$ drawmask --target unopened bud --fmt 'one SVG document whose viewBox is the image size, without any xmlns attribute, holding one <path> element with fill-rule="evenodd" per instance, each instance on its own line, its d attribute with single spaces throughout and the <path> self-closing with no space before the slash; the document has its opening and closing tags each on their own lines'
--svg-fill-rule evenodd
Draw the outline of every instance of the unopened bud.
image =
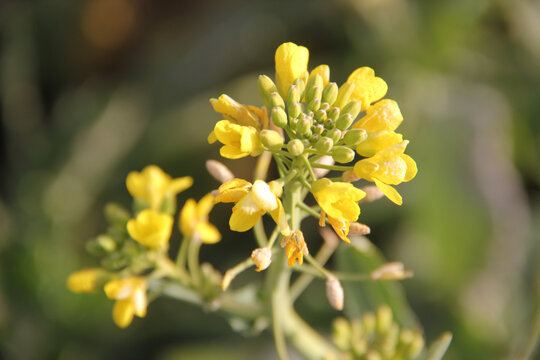
<svg viewBox="0 0 540 360">
<path fill-rule="evenodd" d="M 104 270 L 100 268 L 90 268 L 77 271 L 70 274 L 67 280 L 67 286 L 70 291 L 76 293 L 89 293 L 94 291 L 98 289 L 105 278 L 107 277 L 108 273 Z"/>
<path fill-rule="evenodd" d="M 254 250 L 253 251 L 251 255 L 251 259 L 253 263 L 257 266 L 256 271 L 261 271 L 267 269 L 271 262 L 272 253 L 271 249 L 264 247 L 266 248 L 258 248 Z"/>
<path fill-rule="evenodd" d="M 320 109 L 321 102 L 320 98 L 317 97 L 313 99 L 313 100 L 308 103 L 308 110 L 314 112 L 315 112 Z"/>
<path fill-rule="evenodd" d="M 334 120 L 334 121 L 337 120 L 340 114 L 340 108 L 334 107 L 327 112 L 328 119 L 329 118 L 330 118 Z"/>
<path fill-rule="evenodd" d="M 327 136 L 329 137 L 336 143 L 341 139 L 342 135 L 342 131 L 336 128 L 335 128 L 328 130 Z"/>
<path fill-rule="evenodd" d="M 225 165 L 219 161 L 210 159 L 206 161 L 206 166 L 207 170 L 210 174 L 212 176 L 219 182 L 224 183 L 233 179 L 234 175 L 230 169 Z"/>
<path fill-rule="evenodd" d="M 130 218 L 130 214 L 126 209 L 119 205 L 115 203 L 108 203 L 105 207 L 105 216 L 110 224 L 120 227 L 125 228 L 126 224 Z"/>
<path fill-rule="evenodd" d="M 271 111 L 271 119 L 274 124 L 275 125 L 279 128 L 283 128 L 287 126 L 287 115 L 282 107 L 273 107 Z"/>
<path fill-rule="evenodd" d="M 415 331 L 414 336 L 414 337 L 407 352 L 406 353 L 406 357 L 409 359 L 413 359 L 417 357 L 422 351 L 423 350 L 425 341 L 421 334 Z"/>
<path fill-rule="evenodd" d="M 258 90 L 260 95 L 263 100 L 263 101 L 268 108 L 272 107 L 271 103 L 271 94 L 278 91 L 276 86 L 274 83 L 268 76 L 264 75 L 260 75 L 258 78 Z"/>
<path fill-rule="evenodd" d="M 313 119 L 309 117 L 305 116 L 301 118 L 300 118 L 296 126 L 296 132 L 302 135 L 303 135 L 307 134 L 311 127 L 313 123 Z"/>
<path fill-rule="evenodd" d="M 304 94 L 306 86 L 306 82 L 301 78 L 297 78 L 293 83 L 297 88 L 300 94 L 300 98 L 299 102 L 304 96 Z"/>
<path fill-rule="evenodd" d="M 351 114 L 347 113 L 342 113 L 336 121 L 336 127 L 341 130 L 345 130 L 348 129 L 353 122 L 353 119 Z"/>
<path fill-rule="evenodd" d="M 352 130 L 348 130 L 344 137 L 344 142 L 349 146 L 354 146 L 364 141 L 367 137 L 367 132 L 363 129 L 350 129 Z"/>
<path fill-rule="evenodd" d="M 338 279 L 334 276 L 330 275 L 327 279 L 326 284 L 326 294 L 330 304 L 333 308 L 340 311 L 343 309 L 344 301 L 344 292 L 342 287 Z"/>
<path fill-rule="evenodd" d="M 336 83 L 332 82 L 326 85 L 323 90 L 322 97 L 322 101 L 327 103 L 330 105 L 334 104 L 337 98 L 338 94 L 338 87 Z"/>
<path fill-rule="evenodd" d="M 375 185 L 370 185 L 362 188 L 362 190 L 367 194 L 364 198 L 359 201 L 361 202 L 371 202 L 380 199 L 384 197 L 384 193 Z"/>
<path fill-rule="evenodd" d="M 362 108 L 362 105 L 360 101 L 352 101 L 342 108 L 342 113 L 350 113 L 354 121 L 360 112 Z"/>
<path fill-rule="evenodd" d="M 270 100 L 269 98 L 271 108 L 276 107 L 280 107 L 284 109 L 285 108 L 285 104 L 282 97 L 280 96 L 278 92 L 274 92 L 270 94 Z"/>
<path fill-rule="evenodd" d="M 370 312 L 366 312 L 362 317 L 362 326 L 366 335 L 370 335 L 371 334 L 375 331 L 376 323 L 376 318 L 374 314 Z"/>
<path fill-rule="evenodd" d="M 346 318 L 341 317 L 337 317 L 333 322 L 333 334 L 332 339 L 335 344 L 340 350 L 344 351 L 349 350 L 351 341 L 351 328 L 349 323 Z"/>
<path fill-rule="evenodd" d="M 301 94 L 300 89 L 294 84 L 289 87 L 287 94 L 286 100 L 287 106 L 291 106 L 294 102 L 300 102 L 301 100 Z"/>
<path fill-rule="evenodd" d="M 293 156 L 297 156 L 301 155 L 304 151 L 304 144 L 298 139 L 294 139 L 290 141 L 289 142 L 287 146 L 288 150 Z"/>
<path fill-rule="evenodd" d="M 404 264 L 400 262 L 390 262 L 383 265 L 372 271 L 370 275 L 371 279 L 376 281 L 379 280 L 385 281 L 386 280 L 400 280 L 412 277 L 413 276 L 413 272 L 409 270 L 404 270 Z"/>
<path fill-rule="evenodd" d="M 330 69 L 328 65 L 323 65 L 318 66 L 310 72 L 310 78 L 317 74 L 321 77 L 323 84 L 327 84 L 329 80 L 330 76 Z"/>
<path fill-rule="evenodd" d="M 369 226 L 366 225 L 358 222 L 352 222 L 354 223 L 350 223 L 349 232 L 349 234 L 354 235 L 366 235 L 370 234 L 371 230 L 370 230 Z"/>
<path fill-rule="evenodd" d="M 387 359 L 391 358 L 396 352 L 396 346 L 398 342 L 399 332 L 399 326 L 395 323 L 391 323 L 382 340 L 380 347 L 381 354 Z"/>
<path fill-rule="evenodd" d="M 328 137 L 324 136 L 319 139 L 315 145 L 316 150 L 322 153 L 328 153 L 332 148 L 334 143 L 332 139 Z"/>
<path fill-rule="evenodd" d="M 325 155 L 315 161 L 315 163 L 324 165 L 328 165 L 330 166 L 335 164 L 334 160 L 330 155 Z M 328 174 L 330 171 L 329 169 L 315 168 L 314 169 L 314 173 L 317 178 L 321 178 Z"/>
<path fill-rule="evenodd" d="M 342 178 L 344 182 L 354 182 L 360 179 L 354 172 L 355 171 L 344 171 L 342 174 Z M 361 201 L 365 199 L 364 197 L 363 199 L 359 201 Z M 367 195 L 366 196 L 367 198 Z"/>
<path fill-rule="evenodd" d="M 272 130 L 265 130 L 267 129 L 260 131 L 260 136 L 261 142 L 265 148 L 266 148 L 271 151 L 280 151 L 283 145 L 283 139 L 281 135 L 277 132 Z"/>
<path fill-rule="evenodd" d="M 103 256 L 112 252 L 116 249 L 116 242 L 111 236 L 107 235 L 99 235 L 94 239 L 88 242 L 86 246 L 86 250 L 92 254 L 99 256 Z"/>
<path fill-rule="evenodd" d="M 322 134 L 324 130 L 324 126 L 320 124 L 318 124 L 314 126 L 314 129 L 312 129 L 313 133 L 318 134 L 316 135 L 320 135 Z"/>
<path fill-rule="evenodd" d="M 314 118 L 317 122 L 322 122 L 327 118 L 327 114 L 325 110 L 320 109 L 315 113 Z"/>
<path fill-rule="evenodd" d="M 393 322 L 393 316 L 392 311 L 390 307 L 386 305 L 382 306 L 381 306 L 377 309 L 376 316 L 376 329 L 377 333 L 382 334 L 383 334 L 387 333 L 391 326 Z"/>
<path fill-rule="evenodd" d="M 321 104 L 320 110 L 328 111 L 330 109 L 330 105 L 326 102 L 323 101 Z"/>
<path fill-rule="evenodd" d="M 309 77 L 306 87 L 305 94 L 306 102 L 309 102 L 316 97 L 320 98 L 322 96 L 323 86 L 324 88 L 323 80 L 321 76 L 317 74 Z"/>
<path fill-rule="evenodd" d="M 347 163 L 351 162 L 354 158 L 355 156 L 355 152 L 351 149 L 347 147 L 341 146 L 337 146 L 333 148 L 332 156 L 336 162 L 341 163 Z"/>
<path fill-rule="evenodd" d="M 355 86 L 355 84 L 351 82 L 345 82 L 339 89 L 337 98 L 334 104 L 335 107 L 343 108 L 349 101 L 350 98 L 354 90 Z"/>
<path fill-rule="evenodd" d="M 296 103 L 292 103 L 288 108 L 288 112 L 290 119 L 297 118 L 302 114 L 303 110 L 302 105 L 298 102 L 294 102 Z"/>
</svg>

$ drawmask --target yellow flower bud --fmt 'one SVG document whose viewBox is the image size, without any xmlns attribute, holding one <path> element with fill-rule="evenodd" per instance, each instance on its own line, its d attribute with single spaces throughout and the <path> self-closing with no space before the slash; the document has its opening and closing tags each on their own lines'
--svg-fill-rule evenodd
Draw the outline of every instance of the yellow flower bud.
<svg viewBox="0 0 540 360">
<path fill-rule="evenodd" d="M 95 291 L 99 286 L 102 279 L 106 277 L 108 273 L 104 269 L 98 268 L 90 268 L 77 271 L 70 274 L 67 280 L 67 286 L 69 290 L 75 293 L 89 293 Z"/>
<path fill-rule="evenodd" d="M 276 51 L 275 56 L 276 76 L 277 84 L 280 94 L 285 96 L 289 87 L 295 80 L 304 76 L 307 71 L 307 67 L 309 58 L 309 52 L 307 48 L 289 42 L 280 45 Z"/>
</svg>

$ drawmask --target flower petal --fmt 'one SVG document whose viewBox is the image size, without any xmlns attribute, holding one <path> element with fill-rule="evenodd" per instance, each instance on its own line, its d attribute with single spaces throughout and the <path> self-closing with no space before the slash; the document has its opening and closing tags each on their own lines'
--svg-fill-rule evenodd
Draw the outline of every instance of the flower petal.
<svg viewBox="0 0 540 360">
<path fill-rule="evenodd" d="M 401 206 L 403 201 L 401 195 L 392 187 L 382 182 L 377 179 L 373 179 L 374 182 L 377 187 L 384 193 L 386 197 L 396 204 Z"/>
</svg>

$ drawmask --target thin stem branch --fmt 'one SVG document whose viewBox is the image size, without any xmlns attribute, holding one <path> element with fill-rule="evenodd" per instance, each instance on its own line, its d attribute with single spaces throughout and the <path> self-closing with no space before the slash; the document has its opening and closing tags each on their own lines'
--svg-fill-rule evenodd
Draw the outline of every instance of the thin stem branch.
<svg viewBox="0 0 540 360">
<path fill-rule="evenodd" d="M 187 259 L 189 271 L 191 275 L 193 282 L 196 288 L 201 285 L 201 274 L 199 260 L 199 253 L 201 245 L 201 241 L 197 239 L 191 239 L 189 242 Z"/>
<path fill-rule="evenodd" d="M 268 239 L 265 231 L 264 226 L 262 219 L 260 219 L 253 228 L 253 232 L 256 240 L 259 247 L 263 247 L 267 246 L 268 242 Z"/>
<path fill-rule="evenodd" d="M 308 159 L 307 154 L 302 156 L 301 157 L 313 181 L 317 180 L 313 170 L 311 164 Z"/>
<path fill-rule="evenodd" d="M 331 165 L 327 165 L 315 163 L 311 162 L 312 167 L 317 168 L 327 169 L 330 170 L 347 171 L 351 171 L 355 168 L 353 166 L 349 166 Z"/>
<path fill-rule="evenodd" d="M 319 212 L 315 209 L 309 206 L 302 202 L 300 202 L 296 205 L 300 208 L 309 214 L 313 216 L 318 219 L 320 216 Z M 320 212 L 320 209 L 319 210 Z"/>
</svg>

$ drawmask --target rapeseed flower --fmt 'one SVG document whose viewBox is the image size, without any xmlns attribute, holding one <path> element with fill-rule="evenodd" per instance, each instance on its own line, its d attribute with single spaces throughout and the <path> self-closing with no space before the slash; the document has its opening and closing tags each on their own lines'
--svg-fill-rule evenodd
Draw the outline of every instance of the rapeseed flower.
<svg viewBox="0 0 540 360">
<path fill-rule="evenodd" d="M 129 173 L 126 179 L 126 185 L 128 190 L 133 197 L 145 201 L 154 211 L 160 211 L 165 198 L 169 196 L 174 196 L 180 192 L 190 187 L 193 183 L 193 179 L 188 176 L 174 179 L 157 166 L 153 165 L 149 165 L 140 172 L 134 171 Z"/>
<path fill-rule="evenodd" d="M 215 138 L 225 145 L 220 148 L 220 156 L 231 159 L 238 159 L 249 155 L 254 156 L 260 155 L 264 149 L 259 137 L 259 132 L 254 127 L 235 124 L 229 120 L 222 120 L 215 124 L 214 130 Z"/>
<path fill-rule="evenodd" d="M 229 223 L 231 230 L 241 232 L 249 230 L 260 220 L 261 216 L 268 212 L 280 228 L 282 235 L 288 235 L 290 231 L 286 218 L 283 206 L 279 198 L 282 192 L 282 186 L 278 183 L 274 181 L 267 183 L 261 180 L 257 180 L 252 184 L 245 180 L 241 179 L 234 179 L 223 184 L 219 187 L 215 202 L 235 202 Z"/>
<path fill-rule="evenodd" d="M 157 248 L 168 243 L 171 235 L 173 223 L 174 221 L 172 216 L 167 214 L 159 213 L 151 209 L 142 210 L 135 219 L 130 219 L 127 224 L 127 229 L 130 236 L 139 243 L 150 248 Z"/>
<path fill-rule="evenodd" d="M 288 262 L 288 266 L 294 266 L 298 260 L 299 265 L 303 265 L 303 256 L 309 254 L 309 253 L 302 231 L 296 230 L 288 236 L 283 236 L 281 243 L 281 247 L 285 247 L 286 255 Z"/>
<path fill-rule="evenodd" d="M 189 238 L 199 238 L 203 243 L 210 244 L 216 243 L 221 240 L 221 235 L 215 226 L 208 221 L 208 216 L 214 205 L 214 198 L 210 193 L 201 199 L 198 203 L 193 199 L 188 199 L 184 205 L 180 214 L 180 229 L 183 235 Z"/>
<path fill-rule="evenodd" d="M 144 317 L 146 314 L 148 302 L 147 297 L 147 282 L 145 278 L 136 276 L 129 277 L 110 281 L 106 284 L 104 289 L 108 298 L 116 300 L 113 310 L 113 319 L 119 327 L 124 328 L 128 326 L 132 322 L 133 316 Z"/>
<path fill-rule="evenodd" d="M 407 182 L 414 178 L 417 172 L 417 167 L 415 161 L 409 156 L 404 154 L 408 141 L 406 140 L 380 151 L 373 156 L 359 161 L 354 166 L 354 171 L 357 176 L 366 180 L 374 182 L 377 187 L 392 201 L 398 205 L 402 205 L 402 197 L 391 185 L 397 185 L 403 182 Z"/>
</svg>

